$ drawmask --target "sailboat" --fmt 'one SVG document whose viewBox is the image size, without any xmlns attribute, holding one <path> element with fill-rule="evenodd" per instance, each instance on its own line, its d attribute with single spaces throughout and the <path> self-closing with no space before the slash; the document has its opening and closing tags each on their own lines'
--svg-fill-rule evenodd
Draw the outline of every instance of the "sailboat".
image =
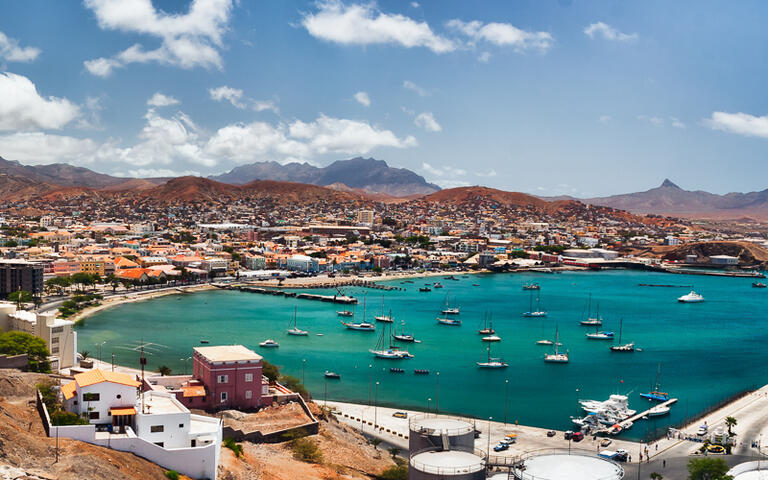
<svg viewBox="0 0 768 480">
<path fill-rule="evenodd" d="M 401 319 L 401 325 L 402 331 L 398 334 L 396 330 L 392 338 L 399 341 L 413 343 L 421 343 L 421 341 L 415 339 L 413 335 L 405 333 L 404 329 L 405 325 L 405 321 Z"/>
<path fill-rule="evenodd" d="M 391 332 L 391 324 L 390 326 L 390 331 L 388 336 L 385 328 L 382 328 L 382 333 L 374 349 L 369 349 L 369 352 L 378 358 L 389 359 L 409 359 L 414 357 L 406 350 L 402 350 L 398 347 L 391 344 L 392 335 Z"/>
<path fill-rule="evenodd" d="M 444 325 L 456 326 L 460 326 L 463 322 L 459 319 L 453 318 L 445 318 L 437 317 L 436 319 L 437 323 Z"/>
<path fill-rule="evenodd" d="M 496 357 L 491 357 L 490 349 L 491 345 L 489 344 L 487 348 L 488 355 L 486 362 L 476 362 L 478 367 L 481 368 L 491 369 L 508 368 L 508 363 L 504 362 L 502 358 Z"/>
<path fill-rule="evenodd" d="M 550 363 L 569 363 L 569 356 L 568 352 L 564 353 L 560 353 L 558 347 L 560 345 L 559 338 L 559 330 L 556 325 L 556 332 L 554 348 L 554 353 L 544 355 L 544 361 Z"/>
<path fill-rule="evenodd" d="M 598 331 L 598 325 L 595 325 L 595 333 L 587 333 L 586 336 L 587 339 L 596 340 L 610 340 L 614 338 L 614 333 L 610 331 Z"/>
<path fill-rule="evenodd" d="M 662 402 L 667 402 L 670 398 L 668 393 L 660 391 L 660 384 L 661 364 L 658 365 L 656 380 L 654 389 L 650 392 L 646 393 L 641 393 L 640 396 L 648 399 L 653 401 Z"/>
<path fill-rule="evenodd" d="M 352 322 L 344 322 L 343 319 L 340 323 L 348 329 L 362 331 L 375 331 L 375 325 L 364 321 L 366 309 L 365 308 L 365 299 L 364 304 L 363 322 L 355 322 L 353 317 Z"/>
<path fill-rule="evenodd" d="M 635 352 L 635 346 L 634 341 L 626 344 L 622 344 L 623 318 L 620 321 L 620 330 L 618 344 L 610 346 L 610 350 L 616 352 Z"/>
<path fill-rule="evenodd" d="M 543 317 L 547 316 L 547 312 L 541 309 L 540 304 L 540 297 L 537 293 L 536 306 L 536 310 L 533 309 L 533 290 L 531 291 L 530 300 L 529 311 L 523 313 L 523 317 Z"/>
<path fill-rule="evenodd" d="M 446 295 L 446 303 L 445 307 L 441 312 L 442 314 L 447 315 L 458 315 L 460 312 L 460 307 L 450 307 L 449 304 L 449 297 L 450 296 Z"/>
<path fill-rule="evenodd" d="M 381 314 L 378 316 L 374 317 L 377 322 L 379 322 L 392 323 L 394 319 L 393 318 L 391 312 L 391 308 L 388 315 L 384 315 L 384 297 L 382 297 L 382 303 Z"/>
<path fill-rule="evenodd" d="M 483 328 L 478 330 L 478 334 L 485 335 L 490 335 L 495 334 L 495 330 L 493 327 L 492 319 L 492 315 L 490 315 L 486 312 L 484 316 L 483 323 L 482 322 Z"/>
<path fill-rule="evenodd" d="M 591 293 L 589 296 L 587 314 L 587 318 L 580 321 L 580 324 L 584 326 L 602 326 L 602 320 L 599 315 L 599 301 L 597 305 L 597 309 L 595 317 L 591 317 Z"/>
<path fill-rule="evenodd" d="M 303 330 L 299 329 L 296 325 L 297 315 L 297 307 L 295 307 L 294 314 L 293 322 L 288 326 L 292 325 L 292 327 L 287 330 L 288 335 L 301 336 L 308 336 L 308 331 Z"/>
</svg>

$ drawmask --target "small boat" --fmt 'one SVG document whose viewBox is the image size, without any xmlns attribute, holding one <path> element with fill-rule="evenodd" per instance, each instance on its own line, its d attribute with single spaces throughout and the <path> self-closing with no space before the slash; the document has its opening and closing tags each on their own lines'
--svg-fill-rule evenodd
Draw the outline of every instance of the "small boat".
<svg viewBox="0 0 768 480">
<path fill-rule="evenodd" d="M 598 301 L 595 317 L 591 317 L 591 295 L 590 293 L 588 301 L 587 316 L 585 320 L 583 317 L 580 323 L 583 326 L 602 326 L 602 320 L 599 315 L 599 303 Z"/>
<path fill-rule="evenodd" d="M 472 284 L 473 287 L 477 287 L 481 285 L 478 284 Z"/>
<path fill-rule="evenodd" d="M 493 317 L 486 312 L 483 321 L 482 328 L 478 330 L 478 334 L 485 335 L 490 335 L 495 334 L 495 330 L 493 327 L 492 318 Z"/>
<path fill-rule="evenodd" d="M 447 315 L 456 315 L 460 314 L 460 309 L 459 307 L 455 307 L 453 308 L 447 308 L 442 310 L 441 313 Z"/>
<path fill-rule="evenodd" d="M 439 317 L 436 319 L 439 324 L 455 326 L 459 326 L 463 323 L 460 319 L 442 318 Z"/>
<path fill-rule="evenodd" d="M 559 330 L 556 325 L 556 337 L 554 347 L 554 353 L 544 355 L 544 361 L 548 363 L 569 363 L 569 353 L 560 353 L 558 347 L 561 345 L 559 341 Z"/>
<path fill-rule="evenodd" d="M 541 296 L 537 295 L 536 304 L 537 307 L 534 311 L 533 306 L 533 290 L 531 290 L 530 303 L 529 307 L 529 311 L 523 313 L 522 315 L 525 317 L 547 317 L 547 312 L 541 309 L 540 304 L 540 297 Z"/>
<path fill-rule="evenodd" d="M 485 342 L 497 342 L 501 341 L 501 337 L 494 335 L 490 335 L 488 336 L 482 337 L 482 341 Z"/>
<path fill-rule="evenodd" d="M 405 370 L 401 368 L 392 367 L 389 369 L 390 373 L 404 373 Z"/>
<path fill-rule="evenodd" d="M 661 365 L 659 363 L 657 370 L 657 374 L 655 384 L 653 390 L 647 393 L 641 393 L 640 396 L 649 400 L 660 402 L 664 402 L 669 401 L 670 397 L 668 393 L 659 391 L 661 387 L 660 383 Z"/>
<path fill-rule="evenodd" d="M 425 369 L 414 369 L 413 372 L 418 375 L 429 375 L 430 371 L 431 370 Z"/>
<path fill-rule="evenodd" d="M 410 284 L 414 284 L 414 281 L 410 280 L 405 280 L 404 284 L 405 283 Z"/>
<path fill-rule="evenodd" d="M 367 322 L 347 322 L 341 321 L 340 323 L 346 327 L 347 329 L 361 331 L 375 331 L 375 325 Z"/>
<path fill-rule="evenodd" d="M 618 343 L 617 345 L 613 345 L 609 347 L 611 351 L 616 352 L 635 352 L 635 346 L 634 341 L 626 344 L 622 344 L 623 318 L 620 322 L 620 330 Z"/>
<path fill-rule="evenodd" d="M 391 309 L 388 315 L 384 313 L 384 297 L 382 297 L 382 304 L 381 313 L 379 316 L 375 316 L 374 318 L 376 322 L 393 323 L 393 319 L 391 311 Z"/>
<path fill-rule="evenodd" d="M 341 378 L 339 374 L 331 371 L 326 371 L 324 374 L 325 378 L 335 379 L 339 379 Z"/>
<path fill-rule="evenodd" d="M 677 301 L 681 303 L 699 303 L 704 301 L 704 297 L 692 290 L 691 292 L 678 298 Z"/>
<path fill-rule="evenodd" d="M 607 331 L 597 331 L 593 333 L 588 333 L 585 335 L 587 339 L 596 340 L 610 340 L 614 338 L 613 332 Z"/>
<path fill-rule="evenodd" d="M 766 284 L 761 282 L 755 282 L 757 283 L 752 283 L 752 287 L 757 288 L 766 288 Z"/>
<path fill-rule="evenodd" d="M 279 347 L 279 343 L 272 339 L 268 339 L 264 341 L 259 343 L 259 346 L 265 348 L 275 348 Z"/>
<path fill-rule="evenodd" d="M 431 288 L 427 287 L 420 287 L 419 290 L 421 292 L 431 292 Z"/>
<path fill-rule="evenodd" d="M 321 333 L 317 333 L 316 336 L 320 337 L 325 335 Z"/>
<path fill-rule="evenodd" d="M 344 311 L 338 311 L 336 312 L 338 316 L 345 317 L 351 317 L 355 314 L 351 311 L 347 310 L 342 310 Z"/>
<path fill-rule="evenodd" d="M 287 330 L 288 335 L 299 336 L 306 336 L 308 335 L 308 331 L 299 329 L 296 324 L 297 313 L 297 309 L 295 306 L 294 316 L 292 324 L 292 327 Z"/>
<path fill-rule="evenodd" d="M 647 411 L 647 415 L 650 417 L 654 417 L 661 416 L 668 414 L 670 411 L 670 407 L 661 405 L 656 405 Z"/>
<path fill-rule="evenodd" d="M 522 289 L 525 290 L 540 290 L 541 288 L 539 284 L 537 283 L 527 283 L 523 285 Z"/>
<path fill-rule="evenodd" d="M 495 369 L 506 368 L 509 366 L 508 363 L 504 362 L 502 358 L 498 357 L 491 357 L 490 348 L 490 343 L 487 348 L 488 355 L 486 362 L 476 362 L 478 368 L 489 369 Z"/>
<path fill-rule="evenodd" d="M 421 343 L 421 340 L 416 340 L 414 336 L 410 334 L 404 333 L 405 321 L 401 319 L 401 327 L 403 330 L 398 334 L 396 330 L 392 336 L 396 340 L 403 342 L 414 343 Z"/>
<path fill-rule="evenodd" d="M 208 344 L 211 342 L 208 340 L 200 340 L 200 343 L 203 344 Z"/>
<path fill-rule="evenodd" d="M 535 343 L 538 345 L 553 345 L 554 343 L 552 340 L 544 339 L 540 340 L 539 340 Z"/>
<path fill-rule="evenodd" d="M 432 287 L 436 289 L 443 288 L 443 285 L 441 283 L 437 282 L 435 282 Z"/>
<path fill-rule="evenodd" d="M 409 359 L 415 357 L 406 350 L 402 350 L 397 346 L 391 344 L 392 334 L 390 324 L 390 331 L 387 336 L 386 329 L 382 328 L 382 333 L 376 345 L 373 349 L 369 349 L 369 352 L 378 358 L 398 360 L 399 359 Z"/>
</svg>

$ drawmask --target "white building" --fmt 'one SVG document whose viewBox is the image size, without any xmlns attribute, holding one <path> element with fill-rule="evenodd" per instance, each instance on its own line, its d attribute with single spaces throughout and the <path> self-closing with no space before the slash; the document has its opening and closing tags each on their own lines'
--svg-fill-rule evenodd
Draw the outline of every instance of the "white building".
<svg viewBox="0 0 768 480">
<path fill-rule="evenodd" d="M 315 272 L 319 270 L 319 263 L 317 259 L 304 255 L 300 255 L 296 254 L 298 255 L 293 255 L 287 259 L 287 269 L 294 271 L 310 272 Z"/>
<path fill-rule="evenodd" d="M 155 391 L 140 392 L 141 383 L 131 375 L 95 369 L 73 376 L 75 380 L 61 387 L 66 409 L 88 419 L 91 425 L 61 426 L 51 426 L 49 435 L 56 435 L 133 453 L 168 469 L 172 469 L 193 478 L 216 479 L 222 436 L 222 421 L 212 417 L 191 414 L 172 394 Z"/>
<path fill-rule="evenodd" d="M 738 257 L 726 255 L 714 255 L 709 257 L 712 264 L 723 265 L 738 265 Z"/>
<path fill-rule="evenodd" d="M 360 224 L 369 226 L 373 225 L 374 221 L 374 211 L 370 210 L 359 210 L 357 214 L 357 223 Z"/>
<path fill-rule="evenodd" d="M 53 225 L 53 217 L 51 216 L 45 215 L 47 216 L 41 216 L 39 221 L 39 225 L 43 228 L 47 228 Z"/>
<path fill-rule="evenodd" d="M 0 302 L 0 331 L 22 331 L 43 339 L 50 353 L 49 360 L 53 372 L 61 369 L 74 366 L 77 361 L 77 332 L 73 330 L 74 322 L 57 318 L 55 313 L 45 313 L 39 314 L 23 310 L 17 310 L 16 304 L 9 302 Z"/>
</svg>

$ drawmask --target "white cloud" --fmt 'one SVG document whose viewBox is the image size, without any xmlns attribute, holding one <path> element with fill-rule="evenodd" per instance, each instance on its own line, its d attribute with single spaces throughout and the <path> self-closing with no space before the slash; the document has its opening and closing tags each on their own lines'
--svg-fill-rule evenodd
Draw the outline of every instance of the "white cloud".
<svg viewBox="0 0 768 480">
<path fill-rule="evenodd" d="M 64 98 L 50 97 L 44 98 L 38 92 L 33 82 L 26 77 L 7 72 L 0 73 L 0 125 L 0 131 L 6 130 L 25 131 L 38 130 L 59 129 L 80 116 L 80 107 Z"/>
<path fill-rule="evenodd" d="M 237 89 L 226 86 L 223 86 L 209 89 L 210 98 L 216 101 L 221 101 L 225 100 L 228 101 L 237 108 L 242 109 L 246 108 L 246 104 L 242 102 L 243 92 L 241 89 Z"/>
<path fill-rule="evenodd" d="M 289 131 L 292 137 L 305 141 L 313 151 L 319 154 L 334 153 L 357 154 L 366 154 L 375 148 L 384 146 L 398 148 L 412 147 L 417 145 L 416 139 L 412 136 L 401 139 L 389 130 L 380 130 L 365 122 L 329 117 L 321 114 L 315 121 L 308 123 L 297 120 L 290 124 Z"/>
<path fill-rule="evenodd" d="M 157 92 L 147 101 L 147 105 L 157 107 L 162 107 L 176 105 L 180 103 L 176 98 L 162 94 L 161 92 Z"/>
<path fill-rule="evenodd" d="M 633 41 L 638 39 L 638 35 L 635 33 L 629 34 L 623 33 L 611 26 L 603 22 L 599 22 L 595 23 L 592 23 L 583 30 L 585 34 L 591 38 L 601 37 L 606 40 L 624 42 Z"/>
<path fill-rule="evenodd" d="M 68 136 L 57 135 L 40 132 L 19 132 L 0 136 L 0 151 L 5 158 L 17 160 L 25 164 L 46 164 L 58 162 L 66 162 L 75 165 L 90 164 L 97 160 L 107 161 L 112 159 L 113 147 L 108 143 L 103 144 L 89 139 L 80 139 Z"/>
<path fill-rule="evenodd" d="M 259 101 L 253 100 L 251 101 L 253 110 L 259 112 L 269 110 L 273 111 L 275 113 L 279 113 L 279 109 L 274 101 L 269 100 L 263 101 Z"/>
<path fill-rule="evenodd" d="M 368 107 L 371 105 L 371 101 L 369 96 L 366 92 L 362 91 L 361 91 L 354 94 L 354 98 L 357 102 L 366 107 Z"/>
<path fill-rule="evenodd" d="M 751 136 L 764 138 L 768 138 L 768 116 L 756 116 L 740 112 L 739 113 L 713 112 L 710 117 L 703 122 L 711 128 L 745 136 Z"/>
<path fill-rule="evenodd" d="M 474 172 L 474 175 L 481 177 L 488 178 L 497 176 L 497 173 L 495 169 L 492 169 L 487 172 Z"/>
<path fill-rule="evenodd" d="M 599 122 L 605 124 L 609 123 L 612 121 L 612 117 L 609 115 L 601 115 L 598 119 Z"/>
<path fill-rule="evenodd" d="M 436 167 L 426 162 L 422 162 L 422 169 L 429 174 L 433 176 L 442 177 L 455 177 L 464 176 L 468 173 L 466 170 L 449 166 Z"/>
<path fill-rule="evenodd" d="M 411 2 L 410 5 L 413 8 L 419 8 L 420 6 L 420 4 L 419 3 L 414 1 L 415 2 Z"/>
<path fill-rule="evenodd" d="M 685 129 L 686 125 L 676 117 L 670 117 L 670 121 L 672 126 L 679 129 Z"/>
<path fill-rule="evenodd" d="M 454 188 L 470 186 L 471 183 L 461 180 L 438 179 L 440 180 L 430 180 L 430 183 L 435 183 L 444 188 Z"/>
<path fill-rule="evenodd" d="M 380 11 L 374 3 L 346 5 L 339 0 L 323 0 L 318 3 L 318 12 L 306 14 L 302 20 L 302 24 L 313 37 L 323 40 L 344 45 L 392 44 L 408 48 L 419 47 L 427 48 L 436 53 L 444 53 L 453 51 L 457 48 L 453 41 L 434 33 L 426 22 L 419 22 L 401 14 L 390 14 Z"/>
<path fill-rule="evenodd" d="M 158 177 L 198 176 L 202 174 L 195 170 L 176 171 L 171 169 L 143 168 L 136 169 L 131 169 L 125 172 L 119 171 L 111 173 L 116 176 L 127 177 L 149 178 Z"/>
<path fill-rule="evenodd" d="M 429 132 L 440 132 L 442 129 L 441 125 L 438 123 L 431 112 L 423 112 L 417 116 L 414 120 L 415 125 Z"/>
<path fill-rule="evenodd" d="M 103 126 L 101 124 L 100 112 L 104 109 L 103 102 L 105 98 L 104 94 L 99 96 L 90 96 L 86 97 L 80 116 L 76 124 L 77 128 L 88 130 L 103 130 Z"/>
<path fill-rule="evenodd" d="M 664 119 L 657 116 L 642 115 L 638 115 L 640 116 L 637 116 L 638 120 L 650 123 L 651 124 L 657 126 L 662 126 L 664 123 Z"/>
<path fill-rule="evenodd" d="M 109 58 L 99 58 L 83 62 L 86 69 L 95 76 L 107 77 L 116 69 L 131 63 L 147 63 L 152 62 L 189 69 L 200 67 L 208 69 L 223 67 L 219 51 L 222 47 L 222 36 L 226 30 L 232 7 L 232 0 L 194 0 L 186 14 L 169 14 L 156 9 L 150 0 L 85 0 L 85 6 L 94 12 L 100 28 L 104 30 L 115 30 L 132 34 L 148 35 L 160 41 L 160 46 L 153 50 L 146 50 L 142 44 L 137 43 Z"/>
<path fill-rule="evenodd" d="M 40 49 L 33 47 L 20 47 L 18 41 L 5 35 L 3 32 L 0 32 L 0 58 L 10 62 L 30 62 L 35 60 L 41 52 Z"/>
<path fill-rule="evenodd" d="M 546 51 L 555 43 L 551 34 L 547 32 L 536 32 L 523 30 L 507 23 L 492 22 L 485 24 L 479 21 L 466 22 L 458 19 L 453 19 L 446 23 L 447 27 L 465 35 L 470 39 L 470 46 L 474 46 L 477 42 L 484 41 L 500 47 L 513 47 L 515 51 L 522 52 L 530 50 Z"/>
<path fill-rule="evenodd" d="M 488 52 L 482 52 L 478 57 L 478 61 L 479 61 L 482 63 L 486 63 L 490 60 L 491 56 L 492 55 Z"/>
<path fill-rule="evenodd" d="M 416 93 L 420 96 L 424 97 L 430 95 L 429 91 L 406 79 L 403 83 L 403 88 L 410 90 Z"/>
</svg>

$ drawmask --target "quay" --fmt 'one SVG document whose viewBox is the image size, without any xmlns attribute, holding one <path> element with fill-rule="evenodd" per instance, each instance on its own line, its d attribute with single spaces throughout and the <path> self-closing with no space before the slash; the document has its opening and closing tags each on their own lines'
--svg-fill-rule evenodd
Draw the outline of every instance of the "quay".
<svg viewBox="0 0 768 480">
<path fill-rule="evenodd" d="M 666 273 L 695 275 L 714 276 L 724 277 L 745 278 L 766 278 L 765 274 L 757 272 L 720 272 L 701 270 L 677 268 L 663 268 Z"/>
<path fill-rule="evenodd" d="M 302 293 L 291 292 L 277 289 L 245 286 L 241 285 L 232 285 L 225 288 L 232 290 L 237 290 L 243 292 L 271 295 L 290 297 L 334 303 L 345 304 L 357 304 L 358 300 L 354 297 L 343 295 L 325 295 Z"/>
<path fill-rule="evenodd" d="M 673 398 L 659 404 L 655 404 L 650 408 L 622 421 L 619 425 L 624 429 L 630 428 L 634 422 L 647 416 L 652 408 L 659 407 L 667 407 L 677 402 L 678 400 L 677 398 Z"/>
</svg>

